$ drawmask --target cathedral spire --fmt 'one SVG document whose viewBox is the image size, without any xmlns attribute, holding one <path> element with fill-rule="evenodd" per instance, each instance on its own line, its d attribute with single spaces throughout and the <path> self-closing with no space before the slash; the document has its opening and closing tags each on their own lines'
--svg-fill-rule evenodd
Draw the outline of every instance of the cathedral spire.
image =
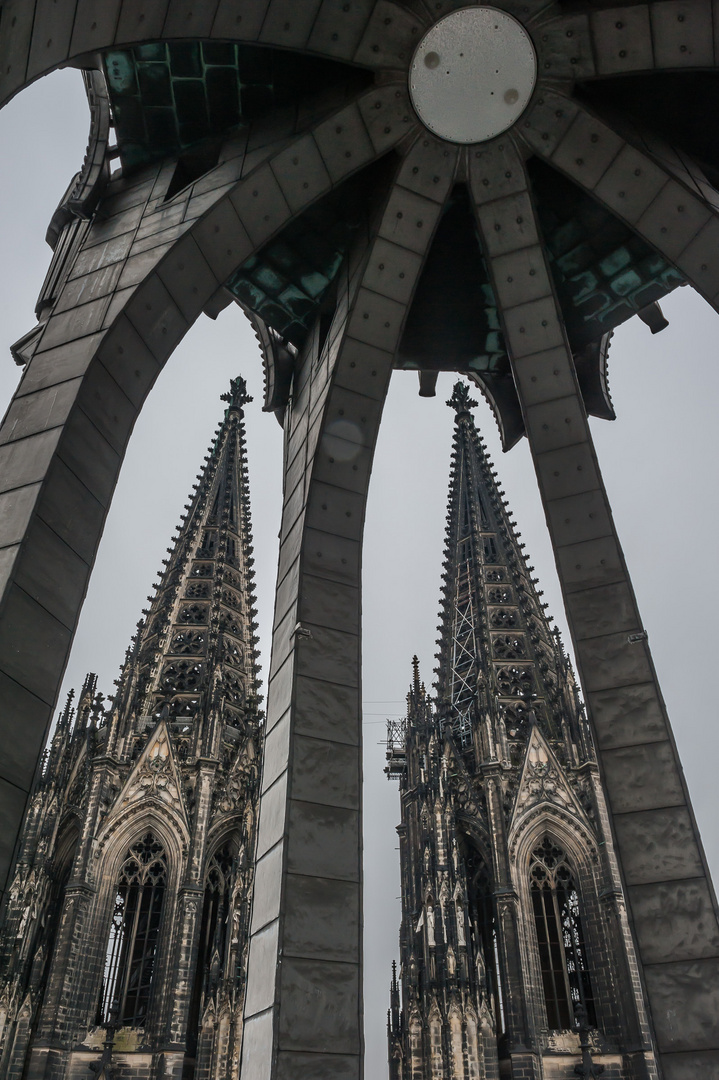
<svg viewBox="0 0 719 1080">
<path fill-rule="evenodd" d="M 386 773 L 399 781 L 401 823 L 398 828 L 402 911 L 399 979 L 393 969 L 388 1026 L 390 1080 L 435 1077 L 451 1080 L 598 1075 L 607 1066 L 594 1059 L 609 1052 L 618 1080 L 657 1075 L 649 1045 L 636 1050 L 644 1013 L 611 837 L 603 830 L 606 809 L 590 733 L 567 657 L 547 617 L 486 450 L 473 422 L 468 387 L 458 382 L 449 401 L 455 416 L 435 701 L 424 694 L 415 660 L 406 720 L 388 722 Z"/>
<path fill-rule="evenodd" d="M 0 972 L 8 989 L 0 1004 L 0 1075 L 19 1075 L 43 1061 L 63 1031 L 64 1047 L 53 1066 L 59 1080 L 68 1080 L 78 1071 L 71 1046 L 91 1050 L 95 1060 L 83 1060 L 79 1069 L 109 1076 L 113 1036 L 118 1027 L 144 1030 L 140 1041 L 134 1034 L 127 1050 L 129 1071 L 145 1080 L 161 1055 L 167 1074 L 236 1080 L 240 1051 L 262 751 L 260 732 L 255 597 L 243 408 L 251 401 L 244 380 L 236 378 L 222 397 L 227 406 L 168 552 L 154 594 L 126 652 L 111 704 L 98 691 L 96 674 L 88 675 L 76 702 L 71 695 L 60 718 L 23 829 L 18 868 L 10 890 L 5 925 L 0 925 Z M 183 417 L 174 434 L 180 440 L 188 420 Z M 106 900 L 95 904 L 98 882 Z M 172 1032 L 173 1049 L 167 1050 L 167 1032 Z M 101 1027 L 107 1029 L 102 1057 Z"/>
<path fill-rule="evenodd" d="M 252 537 L 247 482 L 244 406 L 251 401 L 244 379 L 237 377 L 220 399 L 229 403 L 190 497 L 149 606 L 122 669 L 115 701 L 119 711 L 125 715 L 128 737 L 141 737 L 163 713 L 187 754 L 193 748 L 199 754 L 205 734 L 192 729 L 196 718 L 218 710 L 224 724 L 239 727 L 248 711 L 256 713 L 259 697 Z"/>
<path fill-rule="evenodd" d="M 478 754 L 479 760 L 506 758 L 514 740 L 524 743 L 529 725 L 536 722 L 549 738 L 561 738 L 576 704 L 566 692 L 567 661 L 546 612 L 523 552 L 524 547 L 496 481 L 496 474 L 470 413 L 475 404 L 466 385 L 458 381 L 447 404 L 455 411 L 451 478 L 448 504 L 436 691 L 439 718 L 465 752 Z"/>
</svg>

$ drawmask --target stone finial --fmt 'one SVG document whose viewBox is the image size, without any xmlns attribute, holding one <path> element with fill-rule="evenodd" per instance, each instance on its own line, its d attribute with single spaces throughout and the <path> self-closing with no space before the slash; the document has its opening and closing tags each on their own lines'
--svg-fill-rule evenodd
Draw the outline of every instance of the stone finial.
<svg viewBox="0 0 719 1080">
<path fill-rule="evenodd" d="M 230 409 L 241 409 L 248 403 L 252 402 L 253 398 L 247 393 L 247 385 L 245 380 L 240 375 L 230 381 L 230 390 L 221 395 L 221 400 L 228 402 Z"/>
<path fill-rule="evenodd" d="M 446 403 L 450 407 L 456 409 L 457 417 L 469 413 L 471 409 L 477 406 L 478 402 L 473 399 L 469 396 L 469 387 L 459 380 L 454 386 L 452 396 Z"/>
</svg>

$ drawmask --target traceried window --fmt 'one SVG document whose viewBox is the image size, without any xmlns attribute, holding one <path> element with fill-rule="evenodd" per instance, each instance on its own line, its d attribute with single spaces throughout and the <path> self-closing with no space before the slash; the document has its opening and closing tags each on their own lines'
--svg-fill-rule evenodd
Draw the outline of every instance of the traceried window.
<svg viewBox="0 0 719 1080">
<path fill-rule="evenodd" d="M 106 954 L 98 1022 L 104 1025 L 114 1021 L 126 1026 L 144 1027 L 150 1000 L 167 880 L 167 863 L 164 848 L 152 832 L 147 832 L 131 846 L 120 869 Z"/>
<path fill-rule="evenodd" d="M 531 891 L 549 1030 L 566 1030 L 575 1026 L 577 1006 L 583 1006 L 588 1024 L 596 1027 L 596 1015 L 581 921 L 579 894 L 565 852 L 547 836 L 532 852 L 530 869 Z"/>
<path fill-rule="evenodd" d="M 218 849 L 209 861 L 205 882 L 205 890 L 197 965 L 191 1003 L 188 1029 L 189 1035 L 189 1051 L 194 1054 L 203 1005 L 209 996 L 217 987 L 224 974 L 227 947 L 231 930 L 230 919 L 231 882 L 233 861 L 231 846 L 229 842 Z"/>
</svg>

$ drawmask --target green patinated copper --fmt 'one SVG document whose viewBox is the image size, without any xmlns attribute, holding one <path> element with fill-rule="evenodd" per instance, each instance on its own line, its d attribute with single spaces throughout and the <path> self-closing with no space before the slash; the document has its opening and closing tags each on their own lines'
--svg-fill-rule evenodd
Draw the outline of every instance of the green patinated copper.
<svg viewBox="0 0 719 1080">
<path fill-rule="evenodd" d="M 311 95 L 350 77 L 358 78 L 363 74 L 331 61 L 264 47 L 220 42 L 192 41 L 148 44 L 105 53 L 104 60 L 121 161 L 124 168 L 133 168 L 161 158 L 176 155 L 267 113 L 272 108 L 296 102 L 298 85 L 305 95 Z"/>
<path fill-rule="evenodd" d="M 538 213 L 557 289 L 565 316 L 570 340 L 575 348 L 580 348 L 621 324 L 649 304 L 660 299 L 685 282 L 681 274 L 622 222 L 574 184 L 543 163 L 535 160 L 529 166 Z"/>
</svg>

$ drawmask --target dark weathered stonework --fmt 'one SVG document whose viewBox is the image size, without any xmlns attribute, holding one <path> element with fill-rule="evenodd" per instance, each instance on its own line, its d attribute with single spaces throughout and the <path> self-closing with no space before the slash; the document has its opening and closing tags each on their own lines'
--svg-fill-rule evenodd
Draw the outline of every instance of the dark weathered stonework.
<svg viewBox="0 0 719 1080">
<path fill-rule="evenodd" d="M 539 81 L 526 111 L 508 133 L 479 146 L 459 148 L 428 134 L 408 101 L 407 73 L 416 44 L 436 19 L 462 5 L 452 0 L 318 0 L 84 1 L 4 0 L 0 25 L 0 101 L 62 64 L 85 68 L 92 118 L 89 154 L 50 225 L 54 256 L 37 307 L 38 323 L 13 349 L 26 371 L 0 431 L 0 684 L 3 744 L 12 747 L 0 768 L 3 865 L 8 868 L 110 499 L 133 422 L 161 367 L 201 310 L 215 315 L 235 297 L 253 315 L 266 358 L 268 408 L 283 420 L 286 433 L 285 505 L 268 720 L 276 745 L 260 813 L 267 890 L 255 906 L 259 966 L 252 994 L 252 1078 L 316 1071 L 356 1077 L 361 1069 L 357 927 L 348 920 L 342 960 L 328 947 L 276 970 L 266 958 L 285 954 L 284 913 L 302 879 L 320 876 L 360 891 L 359 806 L 317 804 L 294 763 L 326 749 L 301 738 L 347 745 L 331 790 L 355 791 L 359 772 L 359 573 L 364 503 L 382 402 L 393 365 L 418 368 L 421 393 L 430 394 L 439 367 L 470 373 L 492 403 L 507 447 L 526 432 L 534 458 L 606 789 L 618 860 L 626 887 L 667 886 L 689 867 L 707 896 L 713 897 L 680 768 L 592 445 L 586 414 L 612 415 L 606 387 L 606 332 L 638 311 L 659 329 L 656 300 L 684 280 L 715 306 L 719 303 L 717 184 L 719 153 L 703 119 L 716 88 L 718 10 L 707 0 L 657 0 L 619 5 L 613 0 L 496 0 L 523 23 L 536 49 Z M 680 1069 L 696 1053 L 717 1070 L 719 1033 L 691 1026 L 692 998 L 682 987 L 715 986 L 716 905 L 699 938 L 693 939 L 692 978 L 645 942 L 655 936 L 650 906 L 632 914 L 664 1071 Z M 331 978 L 343 985 L 311 1025 L 301 1007 L 310 987 Z M 688 1040 L 679 1047 L 662 1018 L 669 999 Z M 109 116 L 114 119 L 120 169 L 110 173 Z M 654 778 L 627 795 L 626 774 Z M 663 852 L 649 867 L 642 846 L 648 841 Z M 220 82 L 234 104 L 221 114 Z M 677 908 L 677 918 L 691 919 L 692 904 Z M 22 727 L 23 744 L 7 736 Z"/>
<path fill-rule="evenodd" d="M 416 660 L 406 720 L 388 723 L 388 775 L 399 780 L 401 805 L 400 844 L 402 908 L 399 979 L 393 977 L 389 1029 L 389 1059 L 391 1080 L 514 1076 L 548 1078 L 569 1076 L 581 1065 L 581 1008 L 588 1006 L 590 1063 L 617 1080 L 658 1077 L 657 1063 L 589 725 L 557 630 L 553 630 L 492 466 L 472 420 L 467 387 L 457 383 L 451 403 L 457 410 L 446 534 L 436 695 L 426 693 Z M 577 915 L 587 976 L 586 999 L 575 982 L 565 1016 L 554 1016 L 546 995 L 546 954 L 541 951 L 532 890 L 532 851 L 546 843 L 564 852 L 577 892 Z M 564 962 L 572 963 L 569 939 L 564 937 Z"/>
<path fill-rule="evenodd" d="M 104 1065 L 103 1048 L 111 1051 L 105 1074 L 120 1077 L 193 1076 L 200 1080 L 237 1077 L 239 1067 L 261 758 L 251 537 L 242 410 L 247 398 L 240 378 L 225 397 L 228 405 L 149 607 L 126 656 L 114 699 L 105 703 L 94 676 L 88 676 L 75 708 L 69 699 L 47 751 L 21 835 L 19 861 L 11 882 L 1 936 L 0 1071 L 9 1078 L 81 1078 Z M 162 852 L 167 885 L 144 1015 L 129 1015 L 120 993 L 115 1000 L 109 960 L 120 864 L 150 834 Z"/>
</svg>

